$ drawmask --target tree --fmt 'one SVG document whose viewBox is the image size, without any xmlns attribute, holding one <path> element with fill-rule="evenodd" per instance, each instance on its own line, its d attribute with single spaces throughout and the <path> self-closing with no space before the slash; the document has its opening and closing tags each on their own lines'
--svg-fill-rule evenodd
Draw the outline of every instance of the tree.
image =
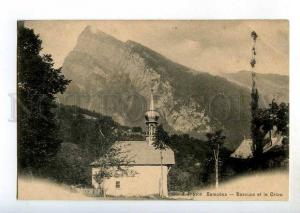
<svg viewBox="0 0 300 213">
<path fill-rule="evenodd" d="M 264 117 L 264 112 L 260 109 L 259 108 L 259 95 L 258 91 L 256 87 L 255 76 L 257 75 L 255 74 L 256 56 L 257 54 L 255 44 L 256 46 L 256 41 L 258 37 L 257 33 L 255 31 L 251 31 L 251 36 L 253 40 L 252 55 L 250 62 L 250 63 L 252 70 L 252 81 L 251 100 L 251 104 L 250 102 L 251 108 L 251 136 L 253 143 L 252 149 L 253 151 L 253 156 L 256 163 L 256 167 L 260 165 L 260 161 L 262 157 L 263 149 L 263 141 L 264 135 L 261 130 L 260 125 L 257 123 L 261 122 L 259 121 L 260 117 Z"/>
<path fill-rule="evenodd" d="M 215 165 L 215 182 L 216 188 L 218 188 L 219 182 L 219 155 L 220 147 L 222 146 L 224 142 L 226 137 L 222 134 L 223 130 L 218 130 L 212 133 L 207 133 L 206 135 L 208 139 L 208 143 L 211 148 L 213 152 L 213 154 Z"/>
<path fill-rule="evenodd" d="M 263 158 L 263 153 L 264 139 L 268 132 L 271 136 L 271 131 L 275 129 L 277 134 L 279 134 L 284 137 L 285 140 L 288 140 L 289 124 L 288 126 L 289 118 L 289 109 L 288 104 L 284 103 L 277 104 L 273 99 L 270 105 L 266 108 L 261 108 L 257 109 L 253 117 L 252 122 L 255 132 L 253 139 L 255 139 L 253 150 L 254 159 L 255 167 L 258 168 L 262 167 L 264 163 L 262 160 Z"/>
<path fill-rule="evenodd" d="M 61 68 L 55 69 L 51 55 L 45 54 L 41 54 L 42 46 L 42 42 L 32 29 L 27 28 L 18 22 L 18 28 L 17 65 L 17 85 L 18 101 L 17 108 L 18 118 L 17 122 L 18 136 L 18 165 L 20 169 L 27 169 L 32 172 L 36 172 L 40 173 L 41 169 L 45 169 L 47 165 L 54 160 L 55 155 L 62 140 L 58 137 L 58 126 L 53 109 L 56 107 L 55 98 L 56 93 L 63 93 L 70 81 L 66 79 L 61 72 Z"/>
<path fill-rule="evenodd" d="M 179 135 L 175 134 L 170 136 L 169 142 L 166 144 L 174 151 L 176 162 L 176 164 L 170 169 L 168 181 L 168 186 L 170 190 L 181 191 L 187 191 L 191 190 L 195 186 L 201 186 L 208 183 L 206 177 L 211 173 L 210 168 L 206 168 L 205 162 L 208 157 L 210 150 L 206 141 L 191 137 L 187 134 Z"/>
<path fill-rule="evenodd" d="M 272 120 L 273 125 L 277 127 L 277 132 L 284 136 L 288 137 L 289 135 L 289 104 L 285 103 L 281 103 L 279 104 L 275 102 L 275 100 L 274 99 L 270 105 L 269 104 L 270 110 L 270 116 Z"/>
<path fill-rule="evenodd" d="M 283 136 L 283 147 L 285 154 L 286 157 L 290 156 L 289 155 L 289 104 L 283 103 L 282 103 L 278 105 L 276 116 L 275 125 L 277 127 L 277 131 Z"/>
<path fill-rule="evenodd" d="M 155 148 L 161 150 L 165 150 L 167 146 L 170 142 L 170 138 L 168 134 L 164 129 L 162 125 L 160 125 L 157 127 L 156 134 L 156 139 L 153 144 Z"/>
<path fill-rule="evenodd" d="M 93 179 L 98 183 L 99 188 L 103 190 L 104 196 L 105 196 L 106 189 L 104 188 L 102 184 L 106 178 L 109 178 L 113 176 L 120 175 L 127 175 L 125 176 L 131 175 L 133 176 L 137 173 L 129 168 L 129 164 L 132 162 L 128 157 L 125 152 L 122 151 L 122 147 L 114 146 L 112 146 L 107 152 L 107 153 L 97 160 L 94 164 L 99 166 L 99 170 L 93 175 Z"/>
<path fill-rule="evenodd" d="M 161 173 L 160 196 L 162 197 L 164 193 L 163 190 L 163 165 L 162 167 L 163 158 L 162 151 L 166 149 L 170 139 L 168 133 L 164 130 L 162 125 L 160 125 L 157 127 L 156 134 L 156 138 L 153 144 L 155 148 L 160 150 L 160 161 Z"/>
<path fill-rule="evenodd" d="M 289 113 L 288 104 L 282 103 L 279 105 L 273 100 L 271 104 L 270 103 L 268 108 L 259 108 L 259 96 L 258 91 L 256 87 L 255 76 L 256 55 L 257 55 L 256 49 L 255 47 L 258 36 L 255 31 L 251 31 L 251 36 L 253 40 L 252 55 L 250 63 L 252 70 L 252 78 L 251 105 L 251 135 L 253 143 L 253 152 L 254 164 L 256 168 L 260 168 L 263 164 L 262 159 L 263 161 L 263 149 L 264 143 L 263 145 L 265 135 L 269 132 L 270 133 L 273 128 L 277 126 L 277 132 L 283 135 L 288 137 L 288 119 Z"/>
<path fill-rule="evenodd" d="M 172 188 L 171 189 L 175 191 L 181 191 L 183 192 L 192 190 L 195 185 L 195 179 L 196 179 L 194 174 L 186 170 L 186 168 L 182 168 L 175 165 L 170 171 L 168 180 L 169 182 L 168 186 L 169 184 Z"/>
<path fill-rule="evenodd" d="M 62 143 L 56 155 L 56 162 L 51 165 L 51 173 L 52 171 L 51 177 L 55 179 L 55 181 L 61 182 L 66 184 L 75 185 L 79 185 L 77 184 L 88 186 L 90 185 L 91 177 L 91 173 L 89 165 L 91 161 L 88 159 L 87 155 L 77 144 L 71 143 Z"/>
</svg>

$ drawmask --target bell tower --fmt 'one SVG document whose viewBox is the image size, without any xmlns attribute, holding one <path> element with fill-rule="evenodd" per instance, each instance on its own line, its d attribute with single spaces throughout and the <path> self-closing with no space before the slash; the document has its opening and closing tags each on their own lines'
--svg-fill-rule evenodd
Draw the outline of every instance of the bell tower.
<svg viewBox="0 0 300 213">
<path fill-rule="evenodd" d="M 146 140 L 150 146 L 151 145 L 154 143 L 154 142 L 156 138 L 156 131 L 158 123 L 159 115 L 159 114 L 156 110 L 155 112 L 154 106 L 153 91 L 151 88 L 150 103 L 150 109 L 145 113 L 145 117 L 146 121 L 145 122 L 147 126 L 146 136 Z"/>
</svg>

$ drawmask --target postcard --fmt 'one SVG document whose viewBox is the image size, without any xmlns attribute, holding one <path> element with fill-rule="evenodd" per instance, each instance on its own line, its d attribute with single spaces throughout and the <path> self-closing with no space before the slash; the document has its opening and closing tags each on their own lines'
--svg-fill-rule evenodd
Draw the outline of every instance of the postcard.
<svg viewBox="0 0 300 213">
<path fill-rule="evenodd" d="M 22 200 L 180 200 L 246 201 L 255 200 L 287 201 L 289 197 L 289 24 L 287 20 L 133 20 L 67 20 L 20 20 L 17 24 L 17 150 L 18 166 L 17 199 Z"/>
</svg>

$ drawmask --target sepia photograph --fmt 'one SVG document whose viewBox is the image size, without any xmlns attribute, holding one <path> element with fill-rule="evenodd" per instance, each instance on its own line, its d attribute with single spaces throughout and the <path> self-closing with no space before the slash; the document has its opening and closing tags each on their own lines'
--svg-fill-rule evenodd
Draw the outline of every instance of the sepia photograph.
<svg viewBox="0 0 300 213">
<path fill-rule="evenodd" d="M 16 24 L 17 74 L 16 116 L 11 117 L 17 124 L 17 200 L 91 200 L 98 201 L 109 200 L 228 201 L 289 201 L 289 20 L 251 20 L 18 20 Z"/>
</svg>

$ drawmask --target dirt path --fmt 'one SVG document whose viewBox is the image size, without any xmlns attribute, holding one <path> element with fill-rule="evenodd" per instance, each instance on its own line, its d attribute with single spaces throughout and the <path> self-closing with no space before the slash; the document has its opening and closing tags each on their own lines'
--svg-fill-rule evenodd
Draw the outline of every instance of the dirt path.
<svg viewBox="0 0 300 213">
<path fill-rule="evenodd" d="M 93 198 L 85 196 L 86 195 L 80 193 L 74 192 L 71 191 L 70 188 L 64 185 L 60 185 L 46 180 L 44 180 L 33 178 L 20 177 L 18 181 L 18 199 L 23 200 L 89 200 L 93 199 Z"/>
</svg>

